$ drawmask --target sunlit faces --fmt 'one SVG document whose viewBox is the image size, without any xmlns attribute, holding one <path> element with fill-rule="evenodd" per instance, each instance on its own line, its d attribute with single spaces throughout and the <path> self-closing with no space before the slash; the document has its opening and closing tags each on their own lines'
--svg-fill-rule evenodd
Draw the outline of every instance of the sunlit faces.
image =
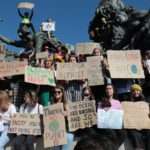
<svg viewBox="0 0 150 150">
<path fill-rule="evenodd" d="M 99 48 L 95 48 L 93 51 L 93 55 L 96 56 L 101 56 L 101 50 Z"/>
<path fill-rule="evenodd" d="M 27 91 L 24 96 L 25 105 L 26 104 L 27 104 L 33 107 L 38 103 L 38 99 L 37 94 L 35 91 Z"/>
<path fill-rule="evenodd" d="M 51 59 L 47 59 L 46 61 L 45 59 L 45 68 L 51 68 L 53 63 Z"/>
<path fill-rule="evenodd" d="M 30 102 L 31 97 L 30 97 L 29 93 L 25 93 L 24 98 L 24 102 L 27 104 L 31 103 Z"/>
<path fill-rule="evenodd" d="M 132 93 L 133 97 L 137 97 L 136 98 L 140 96 L 141 95 L 141 91 L 139 90 L 132 90 Z"/>
<path fill-rule="evenodd" d="M 10 102 L 10 99 L 7 93 L 8 92 L 0 91 L 0 111 L 4 112 L 8 110 Z"/>
<path fill-rule="evenodd" d="M 112 85 L 107 85 L 105 90 L 106 94 L 106 96 L 111 97 L 113 97 L 114 93 L 114 90 Z"/>
<path fill-rule="evenodd" d="M 86 96 L 90 96 L 90 91 L 87 87 L 84 91 L 83 95 Z"/>
<path fill-rule="evenodd" d="M 0 111 L 4 112 L 8 110 L 9 106 L 9 103 L 4 101 L 0 104 Z"/>
<path fill-rule="evenodd" d="M 61 89 L 57 88 L 55 88 L 54 92 L 54 96 L 55 102 L 59 102 L 62 101 L 63 97 L 63 91 Z"/>
<path fill-rule="evenodd" d="M 75 56 L 71 56 L 69 60 L 71 63 L 76 63 L 77 61 L 77 60 Z"/>
</svg>

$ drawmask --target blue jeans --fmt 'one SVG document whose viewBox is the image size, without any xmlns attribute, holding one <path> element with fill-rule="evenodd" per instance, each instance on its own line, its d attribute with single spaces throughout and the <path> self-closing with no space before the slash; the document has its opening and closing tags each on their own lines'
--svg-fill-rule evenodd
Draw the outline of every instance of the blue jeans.
<svg viewBox="0 0 150 150">
<path fill-rule="evenodd" d="M 73 150 L 74 138 L 74 134 L 70 133 L 67 133 L 67 144 L 59 146 L 53 147 L 52 150 Z"/>
<path fill-rule="evenodd" d="M 67 144 L 66 144 L 62 146 L 62 150 L 73 150 L 74 138 L 74 134 L 70 133 L 67 133 Z"/>
<path fill-rule="evenodd" d="M 4 150 L 4 148 L 9 141 L 8 133 L 4 131 L 5 132 L 1 132 L 0 139 L 0 150 Z"/>
<path fill-rule="evenodd" d="M 24 147 L 25 147 L 26 150 L 34 150 L 34 144 L 36 137 L 31 135 L 20 135 L 16 137 L 14 144 L 14 149 L 17 150 L 21 150 L 23 146 Z"/>
</svg>

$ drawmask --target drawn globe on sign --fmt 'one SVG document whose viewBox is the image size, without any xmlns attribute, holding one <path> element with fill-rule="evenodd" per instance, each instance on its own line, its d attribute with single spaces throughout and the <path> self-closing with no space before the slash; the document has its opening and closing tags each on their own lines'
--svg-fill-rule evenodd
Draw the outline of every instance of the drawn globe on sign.
<svg viewBox="0 0 150 150">
<path fill-rule="evenodd" d="M 138 72 L 138 70 L 137 65 L 133 64 L 131 66 L 131 71 L 133 74 L 137 74 Z"/>
<path fill-rule="evenodd" d="M 57 120 L 53 120 L 55 121 L 50 122 L 49 127 L 50 130 L 54 132 L 58 130 L 59 128 L 59 122 Z"/>
</svg>

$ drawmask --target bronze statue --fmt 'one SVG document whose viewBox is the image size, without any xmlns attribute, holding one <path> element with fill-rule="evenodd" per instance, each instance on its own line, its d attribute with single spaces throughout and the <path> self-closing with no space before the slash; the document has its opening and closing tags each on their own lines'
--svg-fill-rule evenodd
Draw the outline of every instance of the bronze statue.
<svg viewBox="0 0 150 150">
<path fill-rule="evenodd" d="M 19 27 L 18 31 L 18 35 L 21 39 L 24 38 L 28 38 L 28 35 L 30 39 L 32 35 L 33 37 L 35 33 L 35 31 L 34 27 L 31 21 L 33 16 L 33 9 L 31 9 L 31 15 L 30 13 L 26 11 L 26 13 L 25 11 L 23 15 L 21 11 L 18 7 L 18 13 L 22 20 Z"/>
<path fill-rule="evenodd" d="M 127 6 L 123 4 L 122 0 L 103 0 L 99 5 L 96 10 L 95 16 L 94 17 L 89 26 L 89 31 L 90 39 L 96 42 L 98 42 L 102 45 L 104 49 L 112 49 L 116 50 L 127 49 L 137 49 L 146 50 L 150 49 L 150 11 L 140 11 L 130 6 Z"/>
</svg>

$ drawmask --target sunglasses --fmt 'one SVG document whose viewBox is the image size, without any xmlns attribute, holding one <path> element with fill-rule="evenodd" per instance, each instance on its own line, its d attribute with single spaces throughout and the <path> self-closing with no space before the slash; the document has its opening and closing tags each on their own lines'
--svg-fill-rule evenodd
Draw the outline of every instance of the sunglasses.
<svg viewBox="0 0 150 150">
<path fill-rule="evenodd" d="M 63 92 L 59 91 L 54 91 L 54 93 L 58 93 L 59 94 Z"/>
</svg>

